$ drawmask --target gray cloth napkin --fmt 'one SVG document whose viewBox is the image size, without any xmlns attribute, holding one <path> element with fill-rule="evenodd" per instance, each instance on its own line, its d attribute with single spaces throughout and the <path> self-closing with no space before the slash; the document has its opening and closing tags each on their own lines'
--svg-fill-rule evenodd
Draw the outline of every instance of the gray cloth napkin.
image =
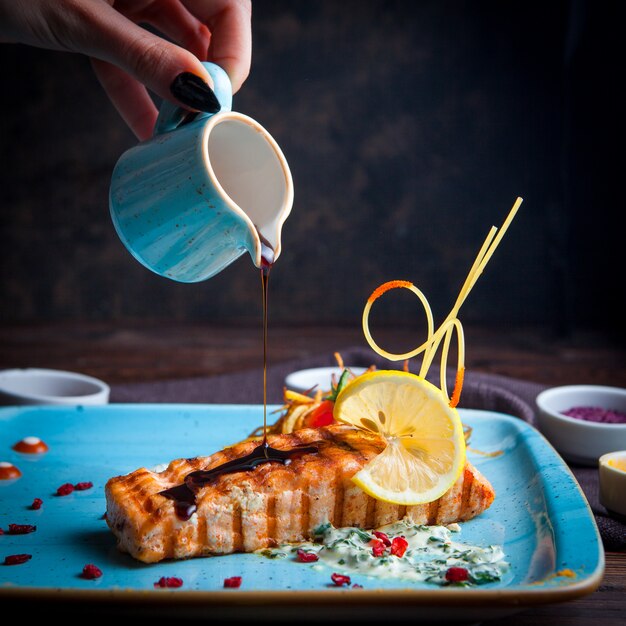
<svg viewBox="0 0 626 626">
<path fill-rule="evenodd" d="M 236 373 L 207 377 L 111 386 L 111 402 L 144 403 L 195 403 L 256 404 L 262 402 L 262 374 L 260 370 L 250 370 Z M 535 399 L 538 393 L 544 389 L 544 385 L 492 374 L 475 373 L 470 371 L 466 373 L 462 397 L 462 407 L 495 411 L 515 416 L 536 426 Z M 587 498 L 596 520 L 606 550 L 626 550 L 626 523 L 609 516 L 599 501 L 598 470 L 594 468 L 569 465 Z M 282 404 L 283 384 L 288 373 L 305 368 L 337 365 L 333 355 L 324 355 L 283 362 L 268 368 L 268 403 Z M 390 369 L 401 368 L 402 363 L 392 363 L 380 357 L 368 348 L 351 347 L 339 351 L 346 365 L 367 367 L 373 364 L 380 368 Z"/>
</svg>

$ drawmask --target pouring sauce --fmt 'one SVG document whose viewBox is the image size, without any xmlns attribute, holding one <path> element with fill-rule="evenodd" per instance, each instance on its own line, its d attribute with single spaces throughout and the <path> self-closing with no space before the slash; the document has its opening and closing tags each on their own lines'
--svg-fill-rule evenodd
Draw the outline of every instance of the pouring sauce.
<svg viewBox="0 0 626 626">
<path fill-rule="evenodd" d="M 268 318 L 268 290 L 269 276 L 275 260 L 275 251 L 271 244 L 259 233 L 259 237 L 261 244 L 261 266 L 260 271 L 262 287 L 263 335 L 263 441 L 248 454 L 240 458 L 229 461 L 209 470 L 197 470 L 185 476 L 184 483 L 162 491 L 158 494 L 174 501 L 174 506 L 177 516 L 184 521 L 189 520 L 197 509 L 196 494 L 201 488 L 213 482 L 221 476 L 231 473 L 250 471 L 260 464 L 271 462 L 278 462 L 285 465 L 290 463 L 292 459 L 303 454 L 317 452 L 317 446 L 302 446 L 287 450 L 281 450 L 271 447 L 267 440 L 267 356 Z"/>
</svg>

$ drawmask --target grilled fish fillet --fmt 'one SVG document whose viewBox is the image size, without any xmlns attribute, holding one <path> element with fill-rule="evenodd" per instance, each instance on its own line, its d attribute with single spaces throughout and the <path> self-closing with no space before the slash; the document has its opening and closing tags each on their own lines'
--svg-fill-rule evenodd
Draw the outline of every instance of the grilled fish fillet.
<svg viewBox="0 0 626 626">
<path fill-rule="evenodd" d="M 327 520 L 337 527 L 354 526 L 370 529 L 408 517 L 419 524 L 446 524 L 471 519 L 489 507 L 495 496 L 493 487 L 469 462 L 453 487 L 438 500 L 428 504 L 406 507 L 379 501 L 367 495 L 349 479 L 384 449 L 385 443 L 380 437 L 346 425 L 335 424 L 317 429 L 302 429 L 289 434 L 268 436 L 271 447 L 287 450 L 302 445 L 315 445 L 319 451 L 294 458 L 290 464 L 264 463 L 249 471 L 224 474 L 196 492 L 197 511 L 186 522 L 176 515 L 174 501 L 158 493 L 183 483 L 186 475 L 196 470 L 209 469 L 250 453 L 259 443 L 255 441 L 245 441 L 210 456 L 175 460 L 163 471 L 158 473 L 142 468 L 127 475 L 110 478 L 105 487 L 107 506 L 106 521 L 117 538 L 119 549 L 146 563 L 175 559 L 253 551 L 287 542 L 297 542 L 311 539 L 313 529 Z"/>
</svg>

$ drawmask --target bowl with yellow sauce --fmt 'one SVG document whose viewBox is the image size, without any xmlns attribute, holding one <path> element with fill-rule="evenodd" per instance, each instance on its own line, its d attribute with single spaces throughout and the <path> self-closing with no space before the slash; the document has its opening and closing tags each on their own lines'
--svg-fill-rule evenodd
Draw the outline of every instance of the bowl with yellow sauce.
<svg viewBox="0 0 626 626">
<path fill-rule="evenodd" d="M 600 457 L 599 462 L 599 469 L 600 489 L 599 496 L 601 504 L 611 513 L 615 513 L 626 518 L 626 450 L 606 454 Z"/>
</svg>

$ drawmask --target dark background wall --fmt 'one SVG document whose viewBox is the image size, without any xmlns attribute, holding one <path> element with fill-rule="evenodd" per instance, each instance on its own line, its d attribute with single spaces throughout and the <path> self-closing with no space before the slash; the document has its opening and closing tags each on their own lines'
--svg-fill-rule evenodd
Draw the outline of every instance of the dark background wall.
<svg viewBox="0 0 626 626">
<path fill-rule="evenodd" d="M 625 206 L 616 189 L 623 169 L 623 67 L 618 2 L 348 1 L 289 2 L 269 0 L 253 3 L 253 66 L 249 79 L 234 100 L 234 108 L 257 119 L 273 134 L 285 152 L 295 180 L 295 204 L 283 234 L 283 253 L 272 274 L 271 303 L 272 323 L 357 323 L 366 297 L 382 280 L 410 279 L 427 293 L 438 319 L 446 314 L 490 225 L 500 225 L 517 195 L 526 199 L 516 220 L 460 316 L 465 322 L 544 323 L 564 333 L 575 327 L 597 326 L 613 333 L 623 318 L 623 233 L 615 222 Z M 117 239 L 108 214 L 108 183 L 117 158 L 136 141 L 105 97 L 84 57 L 4 44 L 0 49 L 3 84 L 0 99 L 0 321 L 67 319 L 159 319 L 257 323 L 260 309 L 260 281 L 247 255 L 204 284 L 181 285 L 153 275 L 132 259 Z M 394 324 L 416 318 L 416 308 L 406 295 L 394 294 L 377 311 L 377 320 Z"/>
</svg>

